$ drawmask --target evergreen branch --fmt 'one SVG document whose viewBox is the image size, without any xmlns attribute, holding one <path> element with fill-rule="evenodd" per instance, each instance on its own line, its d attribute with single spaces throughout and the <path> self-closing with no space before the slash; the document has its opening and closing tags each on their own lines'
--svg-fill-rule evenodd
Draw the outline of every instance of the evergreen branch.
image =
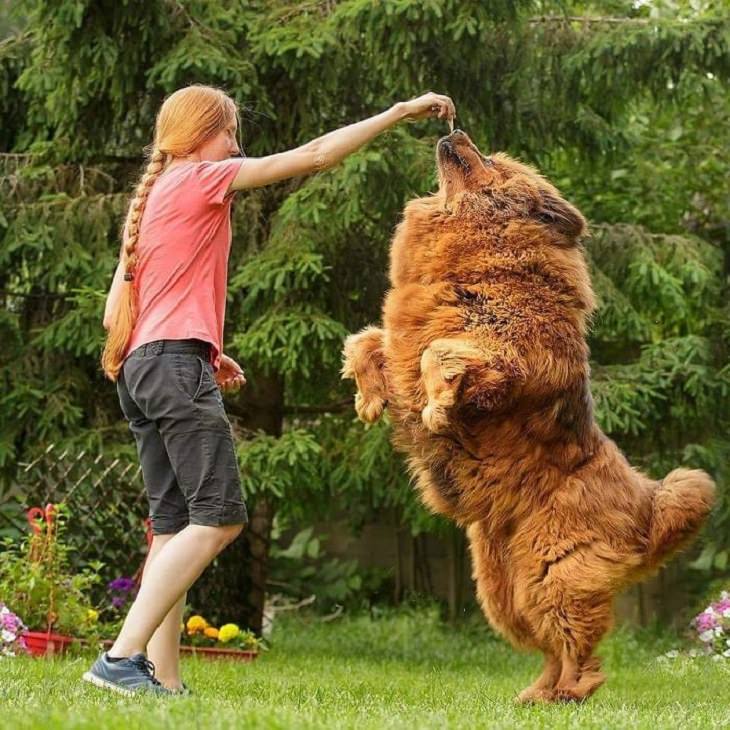
<svg viewBox="0 0 730 730">
<path fill-rule="evenodd" d="M 719 19 L 713 19 L 707 18 L 699 19 L 684 19 L 668 21 L 664 20 L 649 18 L 626 18 L 611 16 L 572 16 L 546 15 L 530 18 L 527 22 L 532 25 L 543 23 L 558 23 L 605 24 L 628 25 L 680 25 L 685 26 L 691 23 L 698 23 L 719 22 Z"/>
<path fill-rule="evenodd" d="M 625 231 L 629 233 L 633 231 L 642 238 L 646 238 L 664 241 L 671 235 L 677 234 L 658 233 L 654 233 L 648 230 L 643 226 L 633 224 L 619 223 L 589 223 L 590 231 L 598 230 L 610 233 L 619 230 Z M 687 238 L 691 234 L 686 234 Z"/>
<path fill-rule="evenodd" d="M 0 54 L 3 50 L 5 46 L 9 47 L 15 44 L 19 44 L 25 41 L 34 36 L 34 33 L 31 31 L 25 31 L 8 37 L 4 39 L 0 40 Z"/>
<path fill-rule="evenodd" d="M 126 198 L 130 195 L 126 192 L 116 192 L 112 193 L 97 193 L 89 195 L 85 194 L 74 196 L 63 194 L 51 199 L 39 200 L 27 203 L 19 203 L 13 208 L 16 210 L 45 210 L 60 206 L 72 206 L 82 202 L 90 205 L 94 202 L 106 200 L 112 200 L 120 198 Z"/>
<path fill-rule="evenodd" d="M 54 292 L 49 292 L 38 294 L 28 293 L 4 289 L 0 289 L 0 296 L 13 296 L 26 298 L 49 299 L 59 299 L 66 300 L 74 298 L 74 295 Z"/>
<path fill-rule="evenodd" d="M 312 414 L 340 413 L 353 407 L 353 397 L 333 403 L 321 405 L 293 405 L 285 406 L 282 410 L 285 415 Z"/>
<path fill-rule="evenodd" d="M 283 24 L 292 19 L 306 13 L 311 10 L 317 11 L 321 17 L 325 17 L 336 9 L 337 3 L 332 0 L 315 0 L 312 2 L 304 3 L 291 9 L 285 11 L 282 15 L 275 19 L 279 24 Z"/>
</svg>

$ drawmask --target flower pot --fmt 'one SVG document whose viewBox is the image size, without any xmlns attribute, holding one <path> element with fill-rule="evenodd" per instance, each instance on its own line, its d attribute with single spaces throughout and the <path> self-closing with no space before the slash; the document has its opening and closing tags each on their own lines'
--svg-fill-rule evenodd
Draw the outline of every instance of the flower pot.
<svg viewBox="0 0 730 730">
<path fill-rule="evenodd" d="M 46 631 L 27 631 L 23 635 L 28 651 L 34 656 L 45 656 L 62 655 L 75 638 Z"/>
<path fill-rule="evenodd" d="M 203 647 L 197 646 L 181 645 L 180 649 L 181 653 L 189 654 L 195 656 L 200 656 L 206 658 L 223 658 L 234 659 L 240 661 L 252 661 L 258 657 L 259 651 L 210 647 Z"/>
<path fill-rule="evenodd" d="M 208 647 L 193 646 L 184 644 L 180 646 L 180 653 L 195 656 L 200 656 L 206 658 L 225 658 L 234 659 L 240 661 L 252 661 L 257 658 L 260 652 L 253 650 L 230 649 L 226 648 Z M 103 640 L 102 645 L 107 649 L 115 643 L 111 640 Z"/>
</svg>

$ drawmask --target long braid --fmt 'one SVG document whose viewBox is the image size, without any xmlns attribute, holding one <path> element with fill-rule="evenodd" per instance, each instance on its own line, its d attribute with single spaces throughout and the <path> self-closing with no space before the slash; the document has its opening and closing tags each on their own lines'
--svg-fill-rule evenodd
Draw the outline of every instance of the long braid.
<svg viewBox="0 0 730 730">
<path fill-rule="evenodd" d="M 126 259 L 125 268 L 125 281 L 132 281 L 137 262 L 136 249 L 139 238 L 141 220 L 149 194 L 154 183 L 166 166 L 166 155 L 155 147 L 145 171 L 136 188 L 128 210 L 125 226 L 127 233 L 124 249 Z"/>
<path fill-rule="evenodd" d="M 123 362 L 123 357 L 137 317 L 136 294 L 133 281 L 137 262 L 136 249 L 139 239 L 141 221 L 152 186 L 169 162 L 168 155 L 155 146 L 144 173 L 138 183 L 129 206 L 122 234 L 123 238 L 122 260 L 124 271 L 124 283 L 119 302 L 116 309 L 101 359 L 102 370 L 111 381 L 116 381 Z"/>
</svg>

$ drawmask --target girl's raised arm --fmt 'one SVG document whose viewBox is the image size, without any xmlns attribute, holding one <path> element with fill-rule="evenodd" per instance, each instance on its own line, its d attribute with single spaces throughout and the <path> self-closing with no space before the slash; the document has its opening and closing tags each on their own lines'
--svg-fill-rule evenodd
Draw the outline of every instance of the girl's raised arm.
<svg viewBox="0 0 730 730">
<path fill-rule="evenodd" d="M 237 190 L 264 186 L 274 182 L 331 168 L 383 131 L 405 119 L 420 119 L 430 117 L 452 120 L 455 116 L 455 107 L 450 97 L 430 92 L 412 100 L 396 103 L 389 109 L 377 115 L 330 132 L 294 149 L 260 158 L 246 158 L 231 183 L 229 190 Z"/>
</svg>

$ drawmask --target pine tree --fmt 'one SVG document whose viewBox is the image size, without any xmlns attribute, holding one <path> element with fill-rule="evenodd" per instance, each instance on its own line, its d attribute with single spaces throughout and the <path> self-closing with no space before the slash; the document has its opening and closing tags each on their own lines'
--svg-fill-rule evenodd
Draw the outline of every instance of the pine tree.
<svg viewBox="0 0 730 730">
<path fill-rule="evenodd" d="M 48 440 L 134 455 L 113 389 L 98 370 L 104 300 L 116 262 L 120 221 L 152 132 L 155 113 L 165 94 L 190 82 L 212 83 L 229 91 L 246 110 L 242 137 L 246 155 L 259 156 L 286 149 L 432 88 L 454 97 L 459 123 L 483 149 L 504 149 L 542 167 L 592 218 L 595 233 L 588 245 L 601 306 L 592 336 L 595 392 L 601 424 L 635 458 L 658 475 L 679 461 L 710 467 L 727 491 L 728 337 L 728 212 L 718 168 L 679 180 L 660 167 L 677 151 L 652 152 L 649 118 L 670 136 L 682 102 L 690 97 L 699 114 L 688 120 L 691 147 L 705 164 L 714 130 L 700 129 L 716 104 L 728 107 L 730 21 L 722 3 L 676 3 L 666 12 L 627 2 L 583 3 L 433 0 L 274 2 L 23 0 L 21 29 L 0 43 L 0 166 L 0 270 L 3 386 L 0 461 L 4 484 L 13 480 L 17 462 L 39 451 Z M 365 429 L 352 419 L 350 389 L 337 378 L 343 336 L 376 319 L 386 282 L 388 240 L 406 199 L 434 189 L 433 147 L 443 128 L 422 122 L 391 130 L 329 172 L 252 191 L 236 197 L 225 350 L 245 366 L 250 385 L 226 402 L 239 436 L 238 451 L 252 518 L 246 562 L 229 553 L 220 560 L 228 576 L 214 595 L 258 627 L 273 519 L 305 522 L 345 504 L 354 518 L 388 505 L 414 530 L 448 528 L 423 514 L 400 463 L 387 446 L 387 424 Z M 708 558 L 722 569 L 726 545 L 717 535 Z M 657 200 L 651 174 L 655 164 L 658 181 L 667 181 L 673 195 Z M 700 207 L 675 216 L 677 202 L 697 199 Z M 724 496 L 717 523 L 727 526 L 728 498 Z"/>
</svg>

